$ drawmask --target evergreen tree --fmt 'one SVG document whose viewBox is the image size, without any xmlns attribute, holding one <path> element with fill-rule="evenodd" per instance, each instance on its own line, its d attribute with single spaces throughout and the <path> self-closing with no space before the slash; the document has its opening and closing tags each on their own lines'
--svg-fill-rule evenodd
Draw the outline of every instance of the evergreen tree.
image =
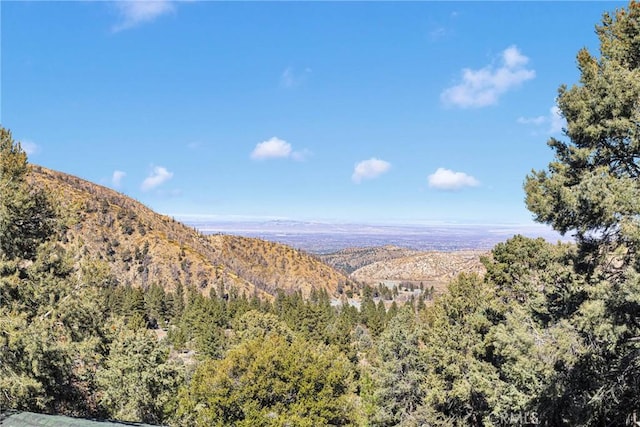
<svg viewBox="0 0 640 427">
<path fill-rule="evenodd" d="M 169 308 L 169 313 L 172 319 L 180 318 L 183 312 L 185 303 L 184 287 L 181 283 L 177 283 L 176 287 L 171 299 L 171 305 Z"/>
<path fill-rule="evenodd" d="M 181 425 L 216 426 L 294 425 L 299 426 L 348 425 L 354 416 L 351 410 L 352 376 L 350 365 L 345 358 L 329 347 L 312 343 L 296 337 L 291 341 L 276 332 L 244 341 L 228 352 L 223 360 L 205 360 L 197 369 L 190 384 L 181 391 L 178 414 Z"/>
<path fill-rule="evenodd" d="M 19 144 L 13 143 L 10 132 L 0 127 L 0 391 L 0 408 L 7 408 L 84 413 L 91 412 L 95 388 L 93 372 L 102 351 L 104 312 L 95 289 L 83 276 L 72 275 L 73 267 L 71 258 L 52 238 L 57 225 L 54 210 L 42 191 L 33 189 L 28 182 L 26 157 Z"/>
<path fill-rule="evenodd" d="M 236 337 L 236 345 L 256 338 L 263 338 L 271 334 L 276 334 L 285 338 L 288 342 L 292 341 L 294 337 L 294 333 L 286 324 L 273 314 L 269 313 L 263 313 L 253 310 L 245 313 L 233 322 L 234 330 Z"/>
<path fill-rule="evenodd" d="M 627 9 L 618 10 L 613 16 L 605 12 L 601 25 L 595 28 L 600 41 L 600 59 L 593 56 L 584 48 L 577 55 L 580 83 L 569 88 L 565 86 L 560 87 L 557 100 L 560 111 L 567 121 L 565 134 L 569 142 L 551 138 L 548 143 L 555 152 L 555 159 L 546 171 L 532 172 L 525 184 L 527 205 L 539 221 L 549 224 L 562 233 L 573 232 L 582 248 L 591 258 L 584 260 L 593 262 L 614 251 L 620 258 L 628 261 L 636 255 L 640 241 L 640 187 L 638 183 L 640 176 L 640 130 L 638 126 L 640 115 L 638 104 L 640 91 L 640 4 L 632 1 Z"/>
<path fill-rule="evenodd" d="M 596 30 L 600 43 L 600 57 L 595 57 L 584 48 L 577 55 L 580 83 L 571 87 L 563 86 L 559 89 L 558 105 L 567 122 L 565 134 L 569 141 L 550 139 L 549 144 L 555 152 L 555 160 L 549 164 L 548 170 L 533 172 L 526 180 L 527 205 L 539 221 L 549 224 L 562 233 L 571 232 L 576 236 L 579 250 L 574 259 L 575 273 L 580 276 L 575 286 L 567 287 L 565 299 L 569 304 L 567 311 L 556 310 L 561 319 L 577 329 L 585 347 L 574 364 L 557 368 L 556 379 L 542 396 L 541 411 L 544 420 L 551 423 L 562 422 L 578 425 L 624 425 L 632 409 L 640 405 L 640 300 L 640 255 L 640 126 L 640 4 L 632 0 L 627 9 L 619 9 L 613 14 L 605 13 Z"/>
<path fill-rule="evenodd" d="M 168 360 L 168 349 L 163 347 L 152 333 L 143 329 L 134 330 L 129 328 L 121 322 L 117 321 L 112 326 L 112 341 L 109 347 L 109 352 L 103 365 L 97 370 L 97 381 L 101 390 L 100 403 L 110 418 L 127 421 L 140 421 L 154 423 L 163 423 L 175 408 L 174 400 L 182 378 L 179 366 Z"/>
<path fill-rule="evenodd" d="M 491 289 L 477 275 L 461 275 L 449 285 L 448 293 L 441 296 L 430 309 L 423 313 L 425 325 L 423 335 L 427 372 L 425 378 L 425 405 L 417 411 L 427 425 L 437 425 L 444 419 L 449 419 L 452 424 L 460 426 L 481 426 L 489 421 L 493 406 L 500 395 L 503 385 L 499 378 L 497 369 L 486 359 L 484 341 L 491 325 L 490 319 L 492 294 Z"/>
<path fill-rule="evenodd" d="M 374 424 L 386 426 L 409 425 L 418 425 L 420 421 L 415 411 L 422 405 L 425 393 L 424 384 L 426 373 L 426 362 L 425 357 L 419 346 L 419 333 L 414 314 L 410 309 L 402 309 L 391 321 L 388 327 L 382 334 L 377 345 L 377 363 L 374 367 L 374 398 L 379 411 L 374 418 Z"/>
<path fill-rule="evenodd" d="M 146 315 L 148 319 L 149 327 L 156 328 L 164 325 L 167 317 L 166 295 L 163 287 L 154 282 L 144 294 L 144 304 Z"/>
<path fill-rule="evenodd" d="M 384 305 L 381 310 L 379 305 L 377 305 L 371 296 L 366 296 L 361 300 L 360 312 L 362 323 L 368 327 L 373 336 L 378 336 L 384 328 L 385 319 L 386 315 L 384 311 Z"/>
<path fill-rule="evenodd" d="M 31 188 L 26 180 L 28 169 L 27 158 L 26 154 L 19 144 L 14 141 L 9 130 L 0 127 L 0 260 L 22 259 L 31 260 L 35 257 L 38 246 L 53 235 L 55 223 L 55 214 L 44 192 Z"/>
<path fill-rule="evenodd" d="M 191 289 L 188 296 L 188 302 L 183 311 L 181 316 L 176 322 L 176 327 L 170 331 L 170 337 L 173 344 L 179 348 L 185 346 L 196 350 L 200 356 L 218 358 L 222 356 L 226 345 L 222 329 L 226 326 L 229 321 L 224 301 L 214 298 L 206 298 L 195 290 Z"/>
</svg>

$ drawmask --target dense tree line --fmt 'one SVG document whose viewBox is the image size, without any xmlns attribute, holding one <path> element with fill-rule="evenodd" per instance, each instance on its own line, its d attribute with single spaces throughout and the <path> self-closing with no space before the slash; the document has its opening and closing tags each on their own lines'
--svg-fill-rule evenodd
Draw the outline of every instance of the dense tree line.
<svg viewBox="0 0 640 427">
<path fill-rule="evenodd" d="M 197 289 L 176 284 L 119 285 L 105 260 L 77 259 L 58 244 L 65 231 L 55 207 L 43 192 L 29 186 L 27 157 L 8 131 L 0 128 L 0 410 L 9 408 L 185 426 L 193 425 L 282 426 L 354 425 L 369 426 L 501 426 L 505 425 L 592 426 L 626 425 L 640 413 L 640 319 L 640 4 L 634 2 L 604 18 L 596 31 L 600 40 L 600 58 L 584 50 L 578 54 L 580 84 L 559 88 L 558 105 L 567 122 L 566 141 L 549 140 L 556 157 L 547 170 L 532 172 L 525 181 L 526 203 L 538 220 L 576 237 L 576 244 L 558 244 L 517 236 L 496 246 L 484 260 L 486 275 L 461 275 L 449 285 L 448 292 L 429 301 L 415 299 L 400 307 L 390 301 L 393 292 L 383 287 L 362 289 L 359 309 L 346 304 L 334 306 L 327 292 L 313 291 L 306 300 L 301 293 L 279 293 L 269 302 L 222 287 L 205 297 Z"/>
</svg>

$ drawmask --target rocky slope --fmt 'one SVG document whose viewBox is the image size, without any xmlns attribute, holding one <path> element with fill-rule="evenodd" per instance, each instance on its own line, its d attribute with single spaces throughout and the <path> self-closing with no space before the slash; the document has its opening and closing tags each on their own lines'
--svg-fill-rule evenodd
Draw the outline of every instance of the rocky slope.
<svg viewBox="0 0 640 427">
<path fill-rule="evenodd" d="M 362 267 L 351 273 L 351 277 L 355 280 L 367 283 L 386 282 L 390 281 L 401 282 L 423 283 L 427 285 L 432 285 L 437 289 L 443 287 L 461 272 L 483 274 L 485 270 L 480 261 L 480 257 L 484 253 L 479 251 L 458 251 L 456 252 L 421 252 L 387 260 L 377 261 Z"/>
<path fill-rule="evenodd" d="M 79 263 L 90 260 L 108 266 L 113 281 L 145 288 L 156 282 L 171 292 L 179 282 L 185 286 L 194 286 L 207 295 L 210 289 L 271 298 L 277 287 L 289 292 L 300 290 L 306 296 L 314 289 L 323 289 L 332 295 L 336 294 L 338 286 L 350 286 L 348 277 L 305 253 L 286 246 L 257 239 L 221 235 L 207 236 L 168 217 L 154 212 L 140 203 L 118 192 L 70 175 L 33 165 L 30 178 L 35 185 L 45 189 L 59 209 L 67 228 L 63 238 L 66 246 Z"/>
</svg>

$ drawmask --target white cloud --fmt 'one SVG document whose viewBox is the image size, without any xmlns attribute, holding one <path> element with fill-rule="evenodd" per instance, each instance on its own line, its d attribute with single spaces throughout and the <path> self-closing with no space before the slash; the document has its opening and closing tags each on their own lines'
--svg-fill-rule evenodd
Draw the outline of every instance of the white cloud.
<svg viewBox="0 0 640 427">
<path fill-rule="evenodd" d="M 373 179 L 386 172 L 390 169 L 391 165 L 389 162 L 375 158 L 371 158 L 360 162 L 355 165 L 354 171 L 352 175 L 352 179 L 355 183 L 359 183 L 365 179 Z"/>
<path fill-rule="evenodd" d="M 258 143 L 250 155 L 251 158 L 255 160 L 261 160 L 277 158 L 288 158 L 297 161 L 304 161 L 313 154 L 307 149 L 299 151 L 294 151 L 290 143 L 276 137 L 273 137 L 268 140 Z"/>
<path fill-rule="evenodd" d="M 120 22 L 113 27 L 113 31 L 120 31 L 134 27 L 144 23 L 151 22 L 161 16 L 173 12 L 175 9 L 173 2 L 169 0 L 121 0 L 114 3 L 120 15 Z"/>
<path fill-rule="evenodd" d="M 566 128 L 567 125 L 566 120 L 561 114 L 559 107 L 553 106 L 550 110 L 550 125 L 549 132 L 553 134 L 562 132 L 563 128 Z"/>
<path fill-rule="evenodd" d="M 276 137 L 273 137 L 268 140 L 258 143 L 251 154 L 251 159 L 288 158 L 292 152 L 291 144 L 283 140 Z"/>
<path fill-rule="evenodd" d="M 28 156 L 30 156 L 39 152 L 40 148 L 37 144 L 32 141 L 28 140 L 24 140 L 19 143 L 21 147 Z"/>
<path fill-rule="evenodd" d="M 428 180 L 429 187 L 440 190 L 458 190 L 467 187 L 476 187 L 481 183 L 474 177 L 462 172 L 455 172 L 449 169 L 443 168 L 438 168 L 433 174 L 429 175 Z"/>
<path fill-rule="evenodd" d="M 535 77 L 535 70 L 525 68 L 530 59 L 523 55 L 516 46 L 511 46 L 503 51 L 501 55 L 501 63 L 499 67 L 492 65 L 476 70 L 465 68 L 462 72 L 462 82 L 444 90 L 441 95 L 441 100 L 447 105 L 464 108 L 477 107 L 483 107 L 496 104 L 500 96 L 510 90 Z"/>
<path fill-rule="evenodd" d="M 522 55 L 516 46 L 512 46 L 503 51 L 503 60 L 505 65 L 508 69 L 512 69 L 519 68 L 527 64 L 529 60 L 526 56 Z"/>
<path fill-rule="evenodd" d="M 566 126 L 566 120 L 562 116 L 559 108 L 555 105 L 551 107 L 547 116 L 539 116 L 530 118 L 520 117 L 517 119 L 517 123 L 527 125 L 532 125 L 538 127 L 545 127 L 544 131 L 549 134 L 556 134 L 561 132 Z"/>
<path fill-rule="evenodd" d="M 301 85 L 305 81 L 307 77 L 312 71 L 310 68 L 306 68 L 301 72 L 297 72 L 291 67 L 287 67 L 282 73 L 280 77 L 280 85 L 286 88 L 292 88 Z"/>
<path fill-rule="evenodd" d="M 117 188 L 121 187 L 122 181 L 127 173 L 119 170 L 115 170 L 112 175 L 111 181 L 113 186 Z"/>
<path fill-rule="evenodd" d="M 151 174 L 142 182 L 141 187 L 142 191 L 147 191 L 157 187 L 172 178 L 174 174 L 163 167 L 159 166 L 154 166 Z"/>
</svg>

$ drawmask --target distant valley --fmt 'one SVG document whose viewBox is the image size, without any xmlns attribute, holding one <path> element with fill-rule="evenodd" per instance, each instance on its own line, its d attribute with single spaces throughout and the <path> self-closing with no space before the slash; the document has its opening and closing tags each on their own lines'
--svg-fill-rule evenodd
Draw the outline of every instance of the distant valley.
<svg viewBox="0 0 640 427">
<path fill-rule="evenodd" d="M 473 250 L 488 251 L 496 244 L 519 234 L 532 238 L 541 237 L 553 243 L 559 241 L 571 241 L 570 237 L 561 235 L 547 227 L 541 225 L 501 224 L 429 224 L 407 225 L 389 225 L 311 222 L 282 220 L 266 221 L 224 221 L 178 216 L 176 219 L 206 234 L 233 234 L 259 238 L 284 244 L 316 254 L 326 254 L 354 247 L 376 247 L 389 245 L 421 251 L 446 251 Z"/>
<path fill-rule="evenodd" d="M 205 234 L 233 234 L 262 239 L 286 245 L 313 254 L 325 263 L 348 276 L 353 282 L 374 287 L 381 284 L 391 287 L 408 288 L 421 286 L 429 290 L 432 286 L 436 295 L 444 292 L 449 282 L 461 273 L 485 273 L 480 258 L 485 255 L 498 243 L 503 242 L 517 234 L 532 237 L 541 237 L 553 243 L 571 240 L 541 225 L 426 224 L 416 225 L 383 225 L 311 222 L 283 220 L 259 221 L 217 221 L 185 217 L 177 219 Z"/>
</svg>

